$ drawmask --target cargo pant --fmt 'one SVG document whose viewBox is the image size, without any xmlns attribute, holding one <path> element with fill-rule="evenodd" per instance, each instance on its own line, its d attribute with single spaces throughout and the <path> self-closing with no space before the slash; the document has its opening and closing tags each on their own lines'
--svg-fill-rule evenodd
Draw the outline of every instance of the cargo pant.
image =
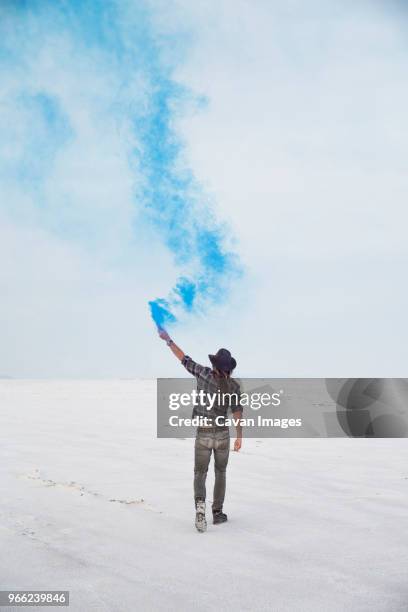
<svg viewBox="0 0 408 612">
<path fill-rule="evenodd" d="M 215 431 L 206 431 L 198 430 L 196 435 L 195 446 L 194 485 L 194 493 L 195 503 L 199 499 L 205 500 L 206 496 L 206 478 L 212 452 L 214 452 L 214 462 L 215 478 L 212 509 L 216 511 L 222 510 L 225 495 L 226 485 L 226 470 L 228 462 L 230 446 L 230 440 L 229 429 L 222 429 Z"/>
</svg>

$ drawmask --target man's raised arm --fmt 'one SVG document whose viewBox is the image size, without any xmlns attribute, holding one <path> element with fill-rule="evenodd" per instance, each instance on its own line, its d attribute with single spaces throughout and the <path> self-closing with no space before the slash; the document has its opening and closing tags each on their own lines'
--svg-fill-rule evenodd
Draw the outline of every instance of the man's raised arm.
<svg viewBox="0 0 408 612">
<path fill-rule="evenodd" d="M 181 361 L 184 359 L 185 355 L 183 351 L 177 346 L 164 329 L 160 328 L 159 329 L 159 337 L 166 341 L 166 343 L 170 348 L 174 355 Z"/>
<path fill-rule="evenodd" d="M 174 342 L 169 336 L 167 332 L 163 328 L 159 328 L 158 331 L 161 338 L 166 341 L 166 343 L 170 348 L 174 355 L 177 357 L 188 372 L 197 378 L 204 378 L 208 377 L 208 373 L 211 371 L 210 368 L 203 366 L 197 363 L 183 352 Z"/>
</svg>

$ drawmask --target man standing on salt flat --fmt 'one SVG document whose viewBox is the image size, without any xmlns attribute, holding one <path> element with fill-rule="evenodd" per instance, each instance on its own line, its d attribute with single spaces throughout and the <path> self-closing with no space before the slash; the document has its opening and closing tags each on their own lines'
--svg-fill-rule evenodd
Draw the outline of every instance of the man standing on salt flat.
<svg viewBox="0 0 408 612">
<path fill-rule="evenodd" d="M 203 390 L 207 399 L 209 395 L 217 394 L 217 400 L 209 410 L 209 403 L 201 403 L 195 406 L 193 412 L 193 417 L 199 416 L 206 417 L 208 426 L 197 428 L 195 445 L 194 484 L 194 495 L 196 511 L 195 525 L 199 532 L 204 532 L 207 526 L 205 514 L 206 482 L 208 467 L 212 452 L 214 452 L 214 459 L 215 479 L 212 510 L 214 524 L 219 524 L 227 521 L 227 516 L 223 511 L 223 507 L 226 485 L 226 470 L 228 462 L 230 446 L 230 438 L 228 425 L 223 424 L 227 415 L 228 407 L 232 410 L 235 419 L 239 420 L 242 416 L 242 408 L 240 404 L 240 387 L 237 381 L 230 377 L 236 366 L 236 361 L 227 349 L 221 349 L 214 355 L 208 355 L 213 368 L 197 364 L 176 345 L 164 329 L 159 329 L 159 334 L 189 373 L 196 377 L 198 393 Z M 239 451 L 242 444 L 242 428 L 240 422 L 236 425 L 237 435 L 234 445 L 234 450 Z"/>
</svg>

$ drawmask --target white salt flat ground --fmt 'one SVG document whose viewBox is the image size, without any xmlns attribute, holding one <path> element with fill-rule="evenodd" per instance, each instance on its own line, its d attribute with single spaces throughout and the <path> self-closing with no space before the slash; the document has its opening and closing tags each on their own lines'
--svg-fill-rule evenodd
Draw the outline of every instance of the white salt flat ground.
<svg viewBox="0 0 408 612">
<path fill-rule="evenodd" d="M 193 527 L 192 478 L 193 440 L 158 440 L 155 436 L 155 383 L 151 381 L 102 381 L 76 382 L 0 381 L 1 460 L 0 589 L 70 589 L 72 611 L 116 611 L 267 610 L 287 612 L 403 612 L 408 610 L 408 449 L 407 440 L 295 440 L 246 440 L 240 454 L 231 453 L 226 508 L 231 521 L 199 535 Z"/>
</svg>

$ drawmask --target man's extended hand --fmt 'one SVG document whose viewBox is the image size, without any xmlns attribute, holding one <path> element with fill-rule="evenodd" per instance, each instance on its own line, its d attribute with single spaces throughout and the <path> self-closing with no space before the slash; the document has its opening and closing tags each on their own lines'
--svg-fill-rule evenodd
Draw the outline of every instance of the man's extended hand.
<svg viewBox="0 0 408 612">
<path fill-rule="evenodd" d="M 184 352 L 180 349 L 170 337 L 169 335 L 164 328 L 158 327 L 158 333 L 161 339 L 163 339 L 168 345 L 175 356 L 181 361 L 182 361 L 185 356 Z"/>
<path fill-rule="evenodd" d="M 170 339 L 170 337 L 166 331 L 162 328 L 158 328 L 158 332 L 161 339 L 165 340 L 167 343 Z"/>
<path fill-rule="evenodd" d="M 242 444 L 242 438 L 236 438 L 235 442 L 234 443 L 234 451 L 238 452 L 241 448 Z"/>
</svg>

